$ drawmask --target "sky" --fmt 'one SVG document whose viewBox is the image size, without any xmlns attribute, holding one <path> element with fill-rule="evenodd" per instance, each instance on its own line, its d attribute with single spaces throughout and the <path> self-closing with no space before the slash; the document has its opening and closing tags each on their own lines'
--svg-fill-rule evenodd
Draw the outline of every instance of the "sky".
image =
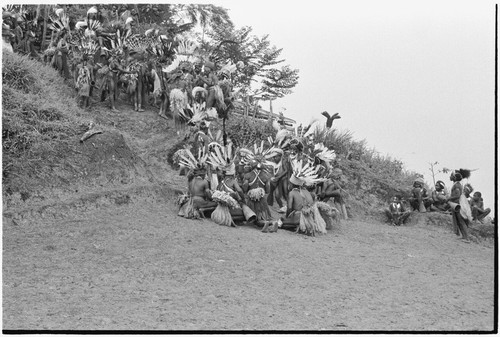
<svg viewBox="0 0 500 337">
<path fill-rule="evenodd" d="M 486 207 L 494 208 L 495 202 L 495 47 L 495 3 L 491 1 L 310 1 L 293 2 L 256 0 L 252 1 L 214 1 L 209 3 L 226 8 L 236 27 L 252 26 L 254 36 L 268 35 L 272 44 L 283 49 L 281 56 L 292 68 L 299 69 L 299 83 L 290 95 L 273 102 L 273 110 L 304 124 L 309 124 L 313 119 L 326 120 L 320 113 L 326 110 L 331 114 L 338 112 L 342 118 L 334 122 L 334 128 L 351 131 L 355 140 L 366 140 L 368 147 L 403 162 L 407 170 L 421 173 L 428 184 L 434 186 L 429 163 L 439 162 L 434 169 L 475 169 L 468 181 L 478 191 L 482 193 Z M 443 180 L 448 188 L 452 185 L 447 174 L 438 173 L 435 180 Z M 262 107 L 269 109 L 265 102 Z"/>
</svg>

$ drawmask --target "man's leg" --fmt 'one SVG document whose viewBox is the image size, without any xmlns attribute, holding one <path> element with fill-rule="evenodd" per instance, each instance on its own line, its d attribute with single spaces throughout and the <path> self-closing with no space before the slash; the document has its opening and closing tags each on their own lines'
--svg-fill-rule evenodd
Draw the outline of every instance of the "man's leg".
<svg viewBox="0 0 500 337">
<path fill-rule="evenodd" d="M 492 209 L 488 208 L 483 211 L 479 211 L 478 209 L 478 213 L 477 220 L 479 220 L 481 222 L 483 222 L 484 218 L 490 214 L 491 210 Z"/>
<path fill-rule="evenodd" d="M 459 212 L 457 213 L 455 213 L 457 218 L 457 225 L 460 232 L 462 236 L 462 239 L 466 241 L 469 241 L 467 226 L 464 219 L 462 217 Z"/>
<path fill-rule="evenodd" d="M 392 213 L 389 209 L 384 209 L 384 212 L 387 217 L 389 222 L 392 224 L 394 223 L 394 221 Z"/>
<path fill-rule="evenodd" d="M 404 224 L 408 219 L 411 213 L 408 211 L 407 211 L 403 213 L 400 218 L 400 224 Z"/>
</svg>

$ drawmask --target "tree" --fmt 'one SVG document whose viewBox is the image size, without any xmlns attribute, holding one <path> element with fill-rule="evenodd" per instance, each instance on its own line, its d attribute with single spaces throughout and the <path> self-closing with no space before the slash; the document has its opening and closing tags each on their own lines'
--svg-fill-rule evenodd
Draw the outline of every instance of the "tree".
<svg viewBox="0 0 500 337">
<path fill-rule="evenodd" d="M 251 34 L 252 28 L 248 26 L 238 29 L 227 29 L 226 27 L 214 26 L 212 32 L 208 34 L 210 39 L 204 43 L 203 48 L 208 49 L 207 45 L 218 46 L 211 51 L 212 58 L 216 61 L 221 60 L 229 60 L 235 64 L 239 63 L 243 65 L 233 77 L 233 84 L 240 92 L 247 96 L 251 96 L 255 105 L 260 99 L 271 100 L 290 94 L 299 81 L 298 69 L 292 69 L 290 65 L 277 66 L 286 61 L 280 58 L 282 49 L 272 46 L 268 35 L 258 37 Z"/>
</svg>

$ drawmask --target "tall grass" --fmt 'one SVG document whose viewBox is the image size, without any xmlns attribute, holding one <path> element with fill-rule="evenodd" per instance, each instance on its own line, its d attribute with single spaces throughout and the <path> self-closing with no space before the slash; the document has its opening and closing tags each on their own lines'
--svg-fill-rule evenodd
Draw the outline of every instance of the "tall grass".
<svg viewBox="0 0 500 337">
<path fill-rule="evenodd" d="M 8 185 L 11 174 L 21 176 L 25 174 L 33 175 L 36 171 L 29 171 L 36 167 L 43 167 L 43 163 L 57 161 L 61 155 L 55 148 L 63 142 L 68 142 L 81 132 L 82 126 L 88 123 L 83 116 L 82 111 L 75 103 L 76 99 L 75 92 L 68 86 L 54 69 L 28 57 L 4 51 L 2 66 L 2 119 L 3 183 Z"/>
<path fill-rule="evenodd" d="M 340 131 L 336 129 L 328 129 L 325 127 L 317 127 L 314 131 L 314 136 L 317 143 L 322 142 L 326 146 L 335 150 L 337 157 L 336 166 L 342 169 L 344 174 L 347 179 L 344 183 L 351 196 L 359 200 L 363 200 L 368 195 L 373 195 L 379 199 L 381 204 L 387 202 L 390 198 L 396 194 L 400 194 L 404 197 L 408 197 L 413 181 L 417 177 L 417 173 L 405 170 L 403 162 L 388 155 L 382 155 L 373 148 L 369 148 L 365 140 L 354 140 L 351 131 Z"/>
</svg>

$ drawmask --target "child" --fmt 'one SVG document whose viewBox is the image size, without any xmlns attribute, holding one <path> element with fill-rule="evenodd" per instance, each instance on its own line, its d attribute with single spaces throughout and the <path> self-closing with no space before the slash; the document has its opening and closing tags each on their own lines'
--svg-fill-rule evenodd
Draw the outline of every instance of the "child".
<svg viewBox="0 0 500 337">
<path fill-rule="evenodd" d="M 484 206 L 481 192 L 477 191 L 473 195 L 472 199 L 470 201 L 472 213 L 472 217 L 474 222 L 478 222 L 483 223 L 483 219 L 491 212 L 491 208 L 484 209 Z"/>
<path fill-rule="evenodd" d="M 389 220 L 393 226 L 399 226 L 407 220 L 410 214 L 410 211 L 407 211 L 401 201 L 401 197 L 399 196 L 394 196 L 389 204 L 389 208 L 384 210 L 387 216 L 388 216 Z"/>
</svg>

